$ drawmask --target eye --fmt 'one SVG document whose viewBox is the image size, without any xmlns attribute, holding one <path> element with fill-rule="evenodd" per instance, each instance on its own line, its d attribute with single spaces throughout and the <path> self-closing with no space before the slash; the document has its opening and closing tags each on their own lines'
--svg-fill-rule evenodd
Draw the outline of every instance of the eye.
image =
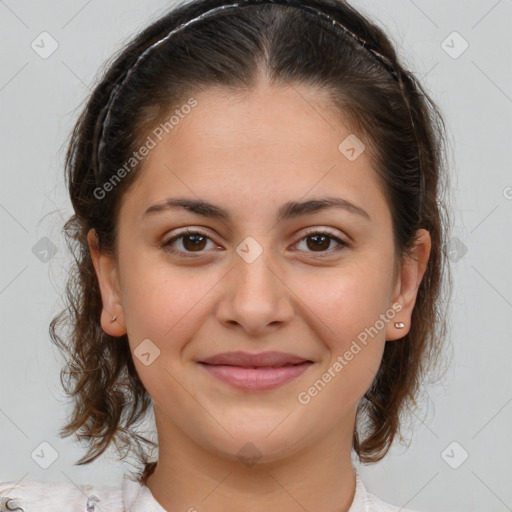
<svg viewBox="0 0 512 512">
<path fill-rule="evenodd" d="M 185 257 L 194 257 L 194 253 L 200 255 L 205 252 L 204 250 L 208 240 L 215 246 L 208 235 L 200 231 L 192 229 L 187 229 L 172 237 L 163 243 L 162 247 L 165 251 Z M 306 252 L 325 253 L 331 254 L 333 252 L 337 252 L 350 245 L 349 243 L 342 240 L 326 230 L 315 230 L 313 229 L 300 239 L 298 244 L 306 240 L 306 249 L 298 249 Z M 176 250 L 175 243 L 180 240 L 182 248 Z M 329 249 L 332 241 L 336 242 L 337 246 L 333 249 Z"/>
<path fill-rule="evenodd" d="M 212 240 L 204 233 L 197 230 L 187 229 L 169 239 L 162 244 L 162 246 L 166 251 L 177 254 L 181 256 L 189 256 L 185 253 L 202 253 L 207 240 Z M 174 247 L 174 243 L 180 239 L 183 250 L 179 250 Z"/>
<path fill-rule="evenodd" d="M 306 250 L 306 252 L 310 252 L 325 253 L 331 254 L 333 252 L 337 252 L 342 249 L 349 246 L 349 243 L 342 240 L 326 230 L 312 230 L 307 233 L 299 242 L 306 240 L 306 248 L 312 250 Z M 338 245 L 333 249 L 328 249 L 332 241 L 335 241 Z M 311 239 L 311 243 L 307 241 Z"/>
</svg>

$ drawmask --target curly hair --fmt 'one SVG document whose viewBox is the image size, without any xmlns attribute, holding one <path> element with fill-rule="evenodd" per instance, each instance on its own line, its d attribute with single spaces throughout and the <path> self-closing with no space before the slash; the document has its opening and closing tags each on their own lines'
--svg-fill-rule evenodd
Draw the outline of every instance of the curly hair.
<svg viewBox="0 0 512 512">
<path fill-rule="evenodd" d="M 110 95 L 142 52 L 173 28 L 214 7 L 222 5 L 224 0 L 196 0 L 176 6 L 147 27 L 111 59 L 82 111 L 71 134 L 65 160 L 65 179 L 74 211 L 63 230 L 73 258 L 66 287 L 66 306 L 50 323 L 50 337 L 64 355 L 67 364 L 60 373 L 61 383 L 74 404 L 71 416 L 59 433 L 62 438 L 77 432 L 77 439 L 86 441 L 88 453 L 75 464 L 90 464 L 113 443 L 120 453 L 122 446 L 135 452 L 142 466 L 142 481 L 154 470 L 156 461 L 149 461 L 147 449 L 158 445 L 140 434 L 136 428 L 153 404 L 137 374 L 126 335 L 122 339 L 105 334 L 100 325 L 102 300 L 87 241 L 88 230 L 95 228 L 100 250 L 116 256 L 118 219 L 122 197 L 136 180 L 140 163 L 104 197 L 98 193 L 96 149 L 102 136 L 100 159 L 106 182 L 120 169 L 147 136 L 187 96 L 215 86 L 237 91 L 251 91 L 262 76 L 272 85 L 304 84 L 327 92 L 334 108 L 366 144 L 372 163 L 381 180 L 392 217 L 397 265 L 413 246 L 417 229 L 424 228 L 431 234 L 430 258 L 417 294 L 410 330 L 402 339 L 385 345 L 382 361 L 374 380 L 358 406 L 352 447 L 363 464 L 382 460 L 400 429 L 403 413 L 411 411 L 425 380 L 439 365 L 440 355 L 447 339 L 447 313 L 443 293 L 450 293 L 450 276 L 445 245 L 450 212 L 440 196 L 447 188 L 445 149 L 445 124 L 439 109 L 412 73 L 405 69 L 385 32 L 343 0 L 307 0 L 302 4 L 317 8 L 339 21 L 391 64 L 398 81 L 351 37 L 315 17 L 286 6 L 265 3 L 228 11 L 192 24 L 153 51 L 126 81 L 111 112 L 107 130 L 99 129 Z"/>
</svg>

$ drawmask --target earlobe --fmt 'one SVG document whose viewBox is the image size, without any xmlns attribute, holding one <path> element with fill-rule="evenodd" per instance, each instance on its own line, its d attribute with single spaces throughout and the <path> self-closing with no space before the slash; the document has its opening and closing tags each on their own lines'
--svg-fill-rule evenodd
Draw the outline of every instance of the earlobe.
<svg viewBox="0 0 512 512">
<path fill-rule="evenodd" d="M 92 260 L 99 286 L 103 305 L 101 316 L 101 326 L 105 333 L 115 337 L 118 337 L 126 334 L 126 330 L 121 297 L 119 284 L 117 263 L 111 255 L 100 251 L 96 232 L 94 228 L 88 231 L 87 239 Z"/>
<path fill-rule="evenodd" d="M 396 340 L 404 337 L 410 331 L 412 313 L 416 301 L 417 293 L 427 267 L 431 246 L 431 241 L 429 232 L 423 228 L 417 231 L 415 244 L 411 255 L 404 257 L 404 261 L 398 277 L 397 285 L 392 303 L 399 303 L 402 309 L 396 315 L 393 321 L 388 324 L 386 331 L 386 341 Z"/>
</svg>

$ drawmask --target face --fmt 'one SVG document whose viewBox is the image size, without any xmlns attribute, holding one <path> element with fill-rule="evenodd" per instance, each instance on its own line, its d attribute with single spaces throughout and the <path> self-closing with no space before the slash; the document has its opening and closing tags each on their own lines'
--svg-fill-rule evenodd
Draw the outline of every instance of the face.
<svg viewBox="0 0 512 512">
<path fill-rule="evenodd" d="M 103 297 L 102 328 L 112 336 L 127 334 L 137 372 L 154 402 L 160 439 L 167 432 L 176 432 L 213 453 L 235 459 L 246 442 L 254 445 L 263 461 L 279 458 L 311 445 L 326 436 L 346 433 L 351 440 L 356 406 L 372 382 L 381 362 L 384 345 L 405 336 L 430 247 L 427 231 L 420 233 L 416 260 L 407 260 L 396 276 L 391 215 L 376 174 L 365 151 L 356 158 L 341 144 L 352 133 L 319 92 L 299 87 L 270 88 L 262 85 L 246 96 L 235 96 L 216 88 L 195 96 L 198 104 L 150 151 L 133 187 L 124 195 L 120 211 L 117 261 L 98 253 L 91 230 L 89 242 Z M 247 388 L 233 385 L 206 369 L 200 361 L 232 350 L 254 354 L 269 351 L 285 352 L 309 361 L 295 377 L 270 387 Z M 213 208 L 164 206 L 168 199 L 209 202 Z M 327 198 L 337 200 L 337 205 L 318 207 L 294 205 Z M 238 376 L 252 382 L 247 369 L 240 369 Z M 265 379 L 264 370 L 252 370 L 255 379 Z M 405 322 L 406 329 L 395 329 L 395 321 Z"/>
</svg>

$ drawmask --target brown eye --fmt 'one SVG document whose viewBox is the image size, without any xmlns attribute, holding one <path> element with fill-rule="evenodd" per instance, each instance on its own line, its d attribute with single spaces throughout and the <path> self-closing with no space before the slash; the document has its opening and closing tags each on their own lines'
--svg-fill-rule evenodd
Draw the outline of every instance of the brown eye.
<svg viewBox="0 0 512 512">
<path fill-rule="evenodd" d="M 211 240 L 207 235 L 198 231 L 188 230 L 174 236 L 162 244 L 163 249 L 169 252 L 175 253 L 175 254 L 187 256 L 187 253 L 196 253 L 200 254 L 208 251 L 204 251 L 208 241 Z M 176 247 L 176 242 L 181 242 L 181 247 Z"/>
<path fill-rule="evenodd" d="M 200 234 L 194 234 L 190 235 L 182 235 L 183 241 L 183 245 L 187 251 L 199 251 L 203 249 L 205 245 L 206 237 Z"/>
<path fill-rule="evenodd" d="M 205 254 L 209 253 L 206 249 L 208 241 L 213 241 L 206 234 L 199 231 L 188 230 L 172 237 L 161 245 L 165 251 L 184 257 Z M 299 243 L 306 241 L 306 249 L 299 249 L 304 252 L 324 254 L 329 255 L 342 249 L 349 246 L 349 243 L 342 240 L 327 231 L 312 231 L 301 239 Z M 331 249 L 333 240 L 338 245 Z M 181 241 L 181 247 L 176 243 Z"/>
<path fill-rule="evenodd" d="M 331 237 L 324 235 L 312 235 L 305 238 L 308 240 L 312 240 L 314 243 L 307 243 L 308 248 L 314 251 L 318 250 L 316 249 L 324 250 L 329 248 Z"/>
<path fill-rule="evenodd" d="M 300 249 L 306 252 L 327 253 L 337 252 L 337 251 L 349 246 L 349 244 L 330 233 L 326 231 L 312 231 L 300 240 L 300 242 L 305 240 L 306 249 Z M 336 243 L 338 247 L 330 248 L 332 240 Z"/>
</svg>

